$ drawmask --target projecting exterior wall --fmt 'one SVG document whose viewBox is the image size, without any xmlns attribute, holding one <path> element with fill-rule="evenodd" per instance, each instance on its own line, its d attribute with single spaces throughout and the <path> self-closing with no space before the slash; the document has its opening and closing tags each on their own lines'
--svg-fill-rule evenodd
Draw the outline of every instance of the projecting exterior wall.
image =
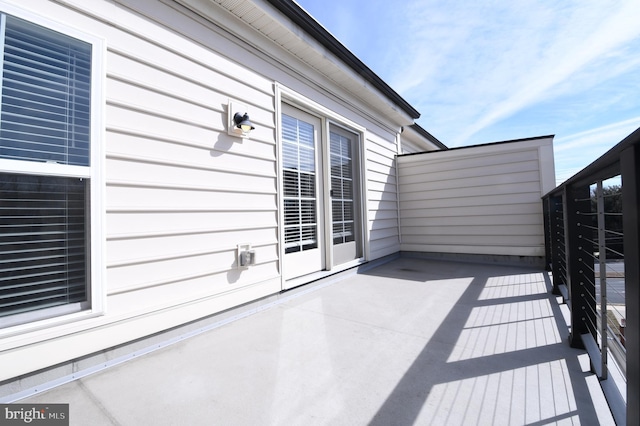
<svg viewBox="0 0 640 426">
<path fill-rule="evenodd" d="M 544 238 L 541 196 L 554 187 L 554 172 L 552 136 L 534 139 L 501 143 L 398 157 L 399 171 L 402 251 L 538 257 L 544 256 Z"/>
<path fill-rule="evenodd" d="M 366 103 L 342 93 L 326 78 L 273 45 L 268 55 L 220 27 L 216 19 L 255 37 L 254 45 L 267 43 L 264 37 L 234 21 L 229 13 L 213 3 L 195 1 L 210 13 L 208 20 L 171 1 L 37 1 L 14 5 L 104 39 L 106 75 L 91 76 L 103 80 L 105 113 L 102 134 L 104 171 L 101 177 L 104 203 L 102 237 L 94 256 L 102 256 L 105 264 L 100 282 L 93 282 L 90 290 L 100 292 L 106 309 L 73 320 L 49 319 L 34 326 L 26 324 L 0 339 L 0 382 L 148 336 L 281 291 L 283 287 L 279 185 L 278 109 L 281 98 L 280 85 L 297 94 L 296 102 L 333 123 L 352 125 L 361 137 L 363 253 L 360 263 L 397 252 L 400 246 L 394 157 L 397 153 L 397 131 L 403 124 L 369 109 Z M 239 108 L 246 108 L 256 128 L 247 141 L 227 134 L 229 99 Z M 238 268 L 236 250 L 239 243 L 249 243 L 256 252 L 257 264 L 246 269 Z M 270 58 L 286 58 L 286 66 Z"/>
</svg>

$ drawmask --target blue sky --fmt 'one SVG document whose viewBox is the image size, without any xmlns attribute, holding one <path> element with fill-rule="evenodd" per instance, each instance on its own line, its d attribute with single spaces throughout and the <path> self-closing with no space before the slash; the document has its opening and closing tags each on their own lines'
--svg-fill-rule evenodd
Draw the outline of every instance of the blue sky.
<svg viewBox="0 0 640 426">
<path fill-rule="evenodd" d="M 385 0 L 296 0 L 299 4 L 359 58 L 422 114 L 418 123 L 448 146 L 452 147 L 554 134 L 556 179 L 559 184 L 586 166 L 640 126 L 640 0 L 521 0 L 515 1 L 493 0 L 406 0 L 402 2 Z"/>
</svg>

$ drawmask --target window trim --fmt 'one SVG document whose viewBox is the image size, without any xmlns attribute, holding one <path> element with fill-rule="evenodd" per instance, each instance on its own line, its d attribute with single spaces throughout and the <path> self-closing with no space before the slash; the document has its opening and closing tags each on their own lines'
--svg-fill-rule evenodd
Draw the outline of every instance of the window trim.
<svg viewBox="0 0 640 426">
<path fill-rule="evenodd" d="M 0 172 L 89 178 L 89 224 L 87 232 L 87 247 L 90 252 L 87 275 L 90 281 L 87 289 L 89 307 L 79 312 L 63 313 L 58 316 L 39 318 L 37 312 L 33 312 L 34 320 L 0 329 L 0 337 L 24 333 L 44 329 L 105 314 L 106 305 L 105 235 L 105 212 L 104 167 L 105 159 L 104 140 L 105 88 L 106 74 L 105 70 L 106 44 L 102 37 L 82 31 L 46 17 L 0 1 L 0 12 L 2 16 L 11 15 L 90 44 L 92 48 L 91 61 L 91 72 L 90 161 L 89 166 L 79 166 L 4 159 L 0 159 Z M 4 53 L 4 37 L 0 41 L 0 64 Z M 3 71 L 0 66 L 0 79 Z"/>
</svg>

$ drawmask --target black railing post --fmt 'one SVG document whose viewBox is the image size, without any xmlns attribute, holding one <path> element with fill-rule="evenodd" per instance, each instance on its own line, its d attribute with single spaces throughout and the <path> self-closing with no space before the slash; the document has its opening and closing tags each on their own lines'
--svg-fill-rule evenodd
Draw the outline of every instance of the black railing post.
<svg viewBox="0 0 640 426">
<path fill-rule="evenodd" d="M 553 261 L 552 254 L 553 238 L 552 240 L 551 214 L 552 216 L 551 208 L 551 204 L 550 197 L 543 197 L 543 220 L 544 226 L 545 248 L 545 270 L 550 271 L 552 270 L 552 265 Z"/>
<path fill-rule="evenodd" d="M 549 222 L 550 228 L 550 244 L 551 268 L 553 279 L 553 288 L 552 293 L 557 295 L 561 294 L 558 286 L 567 284 L 566 279 L 565 268 L 562 266 L 566 264 L 564 245 L 565 244 L 564 225 L 564 220 L 562 196 L 549 196 L 549 206 L 550 218 Z"/>
<path fill-rule="evenodd" d="M 639 212 L 640 200 L 640 148 L 636 145 L 628 148 L 620 154 L 620 166 L 622 178 L 622 200 L 625 270 L 626 317 L 625 342 L 626 349 L 627 405 L 627 425 L 640 425 L 640 313 L 638 309 L 640 305 L 640 216 Z"/>
<path fill-rule="evenodd" d="M 591 211 L 590 194 L 589 186 L 565 186 L 564 210 L 566 241 L 566 260 L 571 312 L 571 330 L 570 343 L 572 347 L 584 347 L 581 337 L 582 334 L 589 333 L 596 323 L 595 288 L 595 278 L 593 268 L 585 267 L 585 261 L 591 261 L 591 256 L 586 256 L 585 252 L 593 249 L 592 244 L 585 240 L 583 236 L 591 239 L 591 235 L 586 233 L 590 231 L 582 226 L 590 217 L 583 214 Z"/>
</svg>

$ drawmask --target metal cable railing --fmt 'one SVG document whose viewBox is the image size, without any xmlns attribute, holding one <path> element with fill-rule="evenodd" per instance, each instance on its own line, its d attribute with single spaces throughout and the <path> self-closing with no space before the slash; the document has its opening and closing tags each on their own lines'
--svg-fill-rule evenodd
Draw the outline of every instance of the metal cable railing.
<svg viewBox="0 0 640 426">
<path fill-rule="evenodd" d="M 624 339 L 624 330 L 626 323 L 626 313 L 624 263 L 624 245 L 622 199 L 622 185 L 605 186 L 605 182 L 600 181 L 596 184 L 594 195 L 598 216 L 597 233 L 597 242 L 599 248 L 597 262 L 599 269 L 596 282 L 596 306 L 598 306 L 599 331 L 598 336 L 602 354 L 603 371 L 606 377 L 609 355 L 613 357 L 617 366 L 622 373 L 621 377 L 626 383 L 626 349 Z M 619 176 L 615 180 L 620 181 Z"/>
<path fill-rule="evenodd" d="M 576 296 L 580 298 L 580 307 L 584 313 L 581 317 L 583 329 L 580 336 L 591 355 L 594 368 L 600 379 L 607 380 L 609 369 L 609 355 L 613 356 L 616 368 L 623 373 L 619 376 L 626 382 L 626 350 L 624 342 L 624 330 L 626 323 L 626 309 L 624 297 L 624 258 L 621 202 L 622 186 L 604 186 L 603 180 L 599 180 L 589 187 L 588 197 L 577 197 L 572 200 L 577 209 L 574 216 L 578 222 L 576 271 L 579 284 Z M 563 282 L 569 281 L 561 268 L 558 279 Z M 558 254 L 566 259 L 566 252 L 558 251 Z"/>
<path fill-rule="evenodd" d="M 554 293 L 561 294 L 570 311 L 571 346 L 585 347 L 590 357 L 592 369 L 597 375 L 617 424 L 640 424 L 640 319 L 638 302 L 640 295 L 640 128 L 593 163 L 543 197 L 545 220 L 546 252 L 547 264 L 552 273 Z"/>
</svg>

